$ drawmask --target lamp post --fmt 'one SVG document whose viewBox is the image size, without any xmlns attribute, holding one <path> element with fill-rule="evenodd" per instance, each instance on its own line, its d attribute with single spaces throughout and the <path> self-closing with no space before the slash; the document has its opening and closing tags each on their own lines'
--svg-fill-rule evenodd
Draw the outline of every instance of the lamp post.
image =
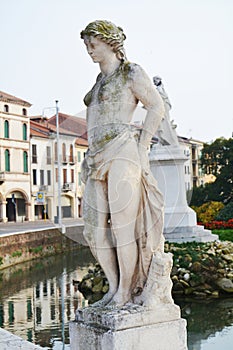
<svg viewBox="0 0 233 350">
<path fill-rule="evenodd" d="M 57 158 L 58 164 L 58 223 L 61 228 L 62 226 L 62 219 L 61 214 L 62 216 L 61 209 L 61 156 L 60 158 L 61 153 L 60 146 L 59 127 L 59 113 L 58 100 L 56 100 L 56 121 L 57 139 L 57 152 L 58 160 Z"/>
<path fill-rule="evenodd" d="M 43 109 L 43 117 L 44 115 L 44 110 L 47 109 L 56 109 L 56 135 L 57 149 L 57 153 L 58 173 L 58 197 L 57 195 L 58 201 L 58 210 L 57 214 L 58 224 L 62 231 L 62 233 L 65 233 L 65 227 L 66 226 L 62 225 L 62 220 L 61 201 L 61 155 L 60 139 L 59 134 L 59 113 L 58 100 L 56 100 L 55 103 L 56 104 L 55 107 L 47 107 Z"/>
</svg>

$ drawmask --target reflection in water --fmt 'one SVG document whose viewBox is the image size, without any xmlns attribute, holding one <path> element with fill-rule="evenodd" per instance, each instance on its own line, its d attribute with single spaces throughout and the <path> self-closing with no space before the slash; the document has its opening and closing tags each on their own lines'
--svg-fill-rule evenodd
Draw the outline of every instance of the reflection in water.
<svg viewBox="0 0 233 350">
<path fill-rule="evenodd" d="M 233 335 L 233 298 L 226 299 L 205 301 L 184 301 L 186 302 L 178 301 L 177 303 L 181 308 L 183 318 L 186 318 L 188 326 L 188 338 L 189 350 L 213 350 L 213 345 L 219 343 L 219 350 L 222 346 L 223 350 L 228 350 L 232 349 Z M 227 342 L 230 335 L 231 340 L 231 344 Z"/>
<path fill-rule="evenodd" d="M 87 305 L 87 301 L 83 298 L 82 294 L 78 292 L 77 287 L 72 281 L 81 280 L 90 265 L 95 262 L 88 248 L 84 248 L 74 252 L 66 253 L 66 254 L 21 264 L 11 268 L 6 269 L 0 272 L 0 326 L 25 339 L 48 349 L 67 349 L 69 344 L 68 321 L 74 319 L 75 311 L 78 306 L 83 306 Z"/>
<path fill-rule="evenodd" d="M 53 257 L 26 263 L 0 271 L 0 326 L 27 340 L 40 345 L 46 349 L 69 349 L 68 321 L 74 319 L 75 311 L 78 306 L 84 306 L 88 303 L 79 292 L 74 281 L 81 280 L 83 275 L 87 273 L 89 266 L 95 263 L 89 249 L 85 247 L 77 251 Z M 183 317 L 187 319 L 188 325 L 188 350 L 216 350 L 221 348 L 228 350 L 232 349 L 233 325 L 233 299 L 226 299 L 207 302 L 181 301 L 177 299 L 176 303 L 181 307 Z"/>
</svg>

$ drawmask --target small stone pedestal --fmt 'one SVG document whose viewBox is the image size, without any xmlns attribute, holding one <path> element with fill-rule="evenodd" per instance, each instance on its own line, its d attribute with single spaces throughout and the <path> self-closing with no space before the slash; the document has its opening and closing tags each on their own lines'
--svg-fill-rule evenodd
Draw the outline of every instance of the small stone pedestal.
<svg viewBox="0 0 233 350">
<path fill-rule="evenodd" d="M 83 309 L 77 310 L 76 317 L 76 321 L 70 323 L 70 342 L 71 350 L 143 350 L 147 349 L 170 350 L 187 350 L 186 337 L 186 321 L 180 318 L 180 308 L 174 304 L 163 305 L 156 307 L 152 310 L 148 309 L 143 306 L 128 303 L 123 308 L 111 310 L 102 308 L 96 308 L 88 307 Z"/>
</svg>

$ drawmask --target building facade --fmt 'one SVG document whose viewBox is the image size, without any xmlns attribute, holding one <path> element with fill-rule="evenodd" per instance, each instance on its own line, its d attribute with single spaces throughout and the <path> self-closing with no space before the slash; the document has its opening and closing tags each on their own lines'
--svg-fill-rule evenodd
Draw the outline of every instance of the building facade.
<svg viewBox="0 0 233 350">
<path fill-rule="evenodd" d="M 56 221 L 58 216 L 58 209 L 60 204 L 62 218 L 79 218 L 82 214 L 82 198 L 84 185 L 81 181 L 81 163 L 84 158 L 87 149 L 86 128 L 86 121 L 82 118 L 78 118 L 65 114 L 59 113 L 59 140 L 57 134 L 55 115 L 49 120 L 41 116 L 28 118 L 30 103 L 4 92 L 0 92 L 0 216 L 0 221 L 5 222 L 11 221 L 20 222 L 27 220 L 42 220 L 48 219 Z"/>
<path fill-rule="evenodd" d="M 76 135 L 75 148 L 75 172 L 76 180 L 75 184 L 76 200 L 76 206 L 77 210 L 76 217 L 82 217 L 82 202 L 84 187 L 84 185 L 81 180 L 81 164 L 85 156 L 88 146 L 87 135 L 86 122 L 85 118 L 70 115 L 62 113 L 59 113 L 58 117 L 59 123 L 59 128 L 63 130 L 68 133 L 72 133 Z M 50 127 L 56 127 L 56 117 L 55 115 L 49 119 L 48 123 Z"/>
<path fill-rule="evenodd" d="M 30 208 L 31 204 L 30 187 L 30 163 L 29 159 L 30 145 L 29 133 L 30 125 L 30 120 L 28 116 L 28 112 L 31 105 L 30 103 L 21 99 L 3 92 L 0 92 L 0 221 L 4 222 L 11 221 L 19 222 L 31 219 L 31 213 Z"/>
<path fill-rule="evenodd" d="M 188 192 L 194 187 L 198 187 L 207 183 L 215 181 L 215 176 L 211 175 L 204 174 L 203 170 L 202 170 L 200 161 L 204 144 L 204 142 L 189 138 L 182 137 L 178 137 L 180 147 L 183 149 L 184 154 L 187 158 L 187 160 L 184 164 L 185 183 L 185 187 Z"/>
<path fill-rule="evenodd" d="M 48 120 L 41 117 L 35 117 L 31 119 L 30 129 L 31 141 L 31 184 L 32 206 L 33 210 L 32 217 L 33 220 L 45 219 L 56 220 L 59 214 L 59 199 L 60 197 L 61 213 L 61 218 L 78 218 L 81 214 L 80 206 L 82 193 L 79 189 L 79 184 L 81 187 L 81 176 L 78 170 L 80 166 L 80 155 L 83 151 L 83 145 L 81 151 L 78 147 L 77 137 L 74 133 L 59 127 L 59 140 L 57 137 L 56 127 Z M 59 185 L 61 186 L 59 191 Z"/>
</svg>

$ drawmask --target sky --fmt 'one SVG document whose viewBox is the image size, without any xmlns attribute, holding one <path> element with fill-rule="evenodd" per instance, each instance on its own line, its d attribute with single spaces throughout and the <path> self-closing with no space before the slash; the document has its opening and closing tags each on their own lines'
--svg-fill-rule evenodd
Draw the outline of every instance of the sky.
<svg viewBox="0 0 233 350">
<path fill-rule="evenodd" d="M 88 23 L 98 19 L 108 20 L 123 28 L 126 35 L 125 48 L 128 60 L 140 64 L 152 80 L 155 75 L 160 75 L 172 105 L 170 117 L 177 126 L 177 135 L 209 143 L 219 137 L 231 138 L 233 130 L 233 19 L 233 0 L 227 0 L 87 0 L 0 0 L 0 40 L 1 44 L 0 57 L 0 90 L 24 99 L 32 104 L 29 115 L 38 115 L 43 113 L 48 116 L 54 113 L 55 100 L 59 100 L 59 110 L 63 113 L 75 115 L 84 110 L 83 98 L 93 85 L 99 70 L 99 65 L 92 62 L 80 37 L 80 33 Z"/>
</svg>

